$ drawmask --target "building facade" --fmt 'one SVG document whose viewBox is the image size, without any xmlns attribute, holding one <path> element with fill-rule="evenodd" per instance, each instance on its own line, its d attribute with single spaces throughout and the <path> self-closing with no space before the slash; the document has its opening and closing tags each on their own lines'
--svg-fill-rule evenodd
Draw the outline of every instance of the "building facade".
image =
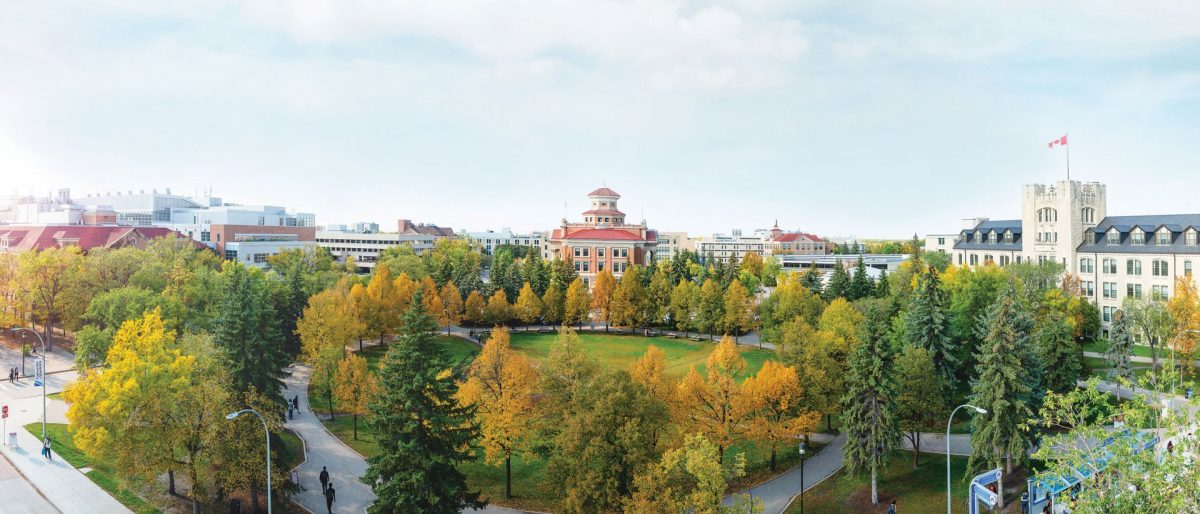
<svg viewBox="0 0 1200 514">
<path fill-rule="evenodd" d="M 411 245 L 418 255 L 434 247 L 437 240 L 455 236 L 450 228 L 429 224 L 415 224 L 405 218 L 397 222 L 397 232 L 381 232 L 365 233 L 343 230 L 322 230 L 315 234 L 316 245 L 330 252 L 336 263 L 344 265 L 348 258 L 353 260 L 359 273 L 370 273 L 374 268 L 380 254 L 387 248 L 406 244 Z"/>
<path fill-rule="evenodd" d="M 945 233 L 941 234 L 926 234 L 925 241 L 924 251 L 935 251 L 950 254 L 954 252 L 954 244 L 958 241 L 959 233 Z"/>
<path fill-rule="evenodd" d="M 645 222 L 635 225 L 625 223 L 625 214 L 618 209 L 619 194 L 604 186 L 588 194 L 590 208 L 582 213 L 583 222 L 569 222 L 564 218 L 560 227 L 551 231 L 546 259 L 558 259 L 570 256 L 580 277 L 590 286 L 598 273 L 607 270 L 619 278 L 630 265 L 648 265 L 656 261 L 658 238 L 657 230 L 648 229 Z"/>
<path fill-rule="evenodd" d="M 1093 182 L 1061 181 L 1053 185 L 1028 185 L 1023 187 L 1021 220 L 983 220 L 974 227 L 963 231 L 954 247 L 954 263 L 973 266 L 991 263 L 999 265 L 1021 262 L 1055 262 L 1063 264 L 1068 272 L 1079 277 L 1082 293 L 1100 308 L 1102 325 L 1106 334 L 1115 313 L 1126 299 L 1167 299 L 1174 293 L 1175 281 L 1182 277 L 1197 284 L 1193 269 L 1200 264 L 1200 248 L 1197 244 L 1197 234 L 1200 229 L 1200 214 L 1182 214 L 1111 216 L 1107 214 L 1105 185 Z"/>
<path fill-rule="evenodd" d="M 490 230 L 479 232 L 471 232 L 461 231 L 458 236 L 468 238 L 479 246 L 480 252 L 490 256 L 496 248 L 503 245 L 526 246 L 537 252 L 539 257 L 544 257 L 548 247 L 545 232 L 532 232 L 528 234 L 515 234 L 509 228 L 505 227 L 498 232 Z"/>
<path fill-rule="evenodd" d="M 735 258 L 739 263 L 743 261 L 747 253 L 755 253 L 760 255 L 767 255 L 769 248 L 769 240 L 759 235 L 743 235 L 740 230 L 734 228 L 729 235 L 721 234 L 715 234 L 711 236 L 696 239 L 693 243 L 695 250 L 702 259 L 712 259 L 722 262 L 729 262 L 731 258 Z"/>
<path fill-rule="evenodd" d="M 677 255 L 685 251 L 695 252 L 695 241 L 689 237 L 686 232 L 658 232 L 658 248 L 655 255 L 657 261 L 668 261 L 672 259 Z"/>
</svg>

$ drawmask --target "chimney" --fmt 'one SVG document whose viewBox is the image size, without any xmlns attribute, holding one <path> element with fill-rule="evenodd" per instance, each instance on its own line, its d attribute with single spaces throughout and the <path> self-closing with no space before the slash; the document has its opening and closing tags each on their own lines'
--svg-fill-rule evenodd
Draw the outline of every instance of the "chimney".
<svg viewBox="0 0 1200 514">
<path fill-rule="evenodd" d="M 402 233 L 410 230 L 413 226 L 410 219 L 400 219 L 398 222 L 399 229 L 398 231 Z"/>
</svg>

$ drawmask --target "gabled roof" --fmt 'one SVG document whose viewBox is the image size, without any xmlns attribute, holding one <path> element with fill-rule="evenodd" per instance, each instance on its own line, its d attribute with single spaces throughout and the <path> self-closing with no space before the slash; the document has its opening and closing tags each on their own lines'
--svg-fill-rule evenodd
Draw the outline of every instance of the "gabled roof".
<svg viewBox="0 0 1200 514">
<path fill-rule="evenodd" d="M 986 220 L 969 229 L 964 229 L 961 233 L 965 236 L 953 245 L 953 249 L 972 250 L 1017 251 L 1022 250 L 1022 220 Z M 1013 232 L 1013 242 L 1009 243 L 1002 240 L 998 241 L 991 240 L 987 242 L 968 241 L 968 237 L 972 237 L 976 232 L 988 234 L 994 232 L 999 236 L 1007 232 Z"/>
<path fill-rule="evenodd" d="M 593 196 L 597 196 L 620 197 L 620 195 L 611 189 L 606 187 L 602 187 L 590 192 L 587 196 L 591 197 Z"/>
<path fill-rule="evenodd" d="M 1088 253 L 1134 253 L 1157 254 L 1171 253 L 1188 254 L 1200 254 L 1200 245 L 1187 246 L 1185 238 L 1180 235 L 1190 229 L 1200 229 L 1200 214 L 1173 214 L 1162 215 L 1109 216 L 1100 221 L 1095 228 L 1088 231 L 1084 241 L 1077 247 L 1077 251 Z M 1154 234 L 1163 226 L 1171 232 L 1170 242 L 1166 244 L 1158 244 Z M 1143 244 L 1134 244 L 1128 233 L 1136 228 L 1140 229 L 1146 233 Z M 1120 233 L 1117 243 L 1110 244 L 1106 236 L 1108 232 L 1114 229 Z M 1095 234 L 1102 234 L 1098 242 Z"/>
<path fill-rule="evenodd" d="M 16 226 L 0 227 L 0 238 L 9 238 L 8 251 L 43 250 L 49 248 L 70 245 L 78 246 L 85 251 L 97 248 L 107 248 L 131 237 L 146 240 L 172 235 L 184 239 L 188 238 L 171 229 L 162 227 L 155 227 L 56 225 L 44 226 Z"/>
<path fill-rule="evenodd" d="M 778 236 L 775 240 L 781 242 L 793 242 L 803 238 L 816 242 L 824 241 L 818 236 L 807 233 L 786 233 Z"/>
</svg>

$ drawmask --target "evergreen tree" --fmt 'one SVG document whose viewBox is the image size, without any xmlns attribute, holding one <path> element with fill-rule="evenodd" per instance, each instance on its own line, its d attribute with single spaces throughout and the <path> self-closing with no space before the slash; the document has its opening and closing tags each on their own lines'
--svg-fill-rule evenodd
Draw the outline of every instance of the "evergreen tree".
<svg viewBox="0 0 1200 514">
<path fill-rule="evenodd" d="M 281 391 L 284 374 L 283 368 L 290 361 L 284 350 L 279 318 L 270 301 L 265 278 L 261 271 L 248 268 L 236 262 L 225 263 L 222 273 L 226 276 L 226 288 L 218 306 L 218 319 L 214 335 L 216 344 L 225 350 L 229 360 L 230 372 L 235 389 L 240 392 L 247 392 L 252 388 L 266 397 L 282 405 L 284 401 Z"/>
<path fill-rule="evenodd" d="M 873 290 L 872 280 L 867 275 L 865 264 L 861 255 L 860 255 L 851 279 L 847 288 L 847 298 L 852 301 L 872 296 Z"/>
<path fill-rule="evenodd" d="M 541 258 L 537 251 L 530 251 L 523 261 L 521 269 L 521 277 L 523 282 L 528 282 L 536 294 L 540 296 L 544 295 L 546 290 L 549 286 L 550 280 L 550 274 L 546 264 Z"/>
<path fill-rule="evenodd" d="M 422 291 L 418 289 L 404 317 L 404 328 L 398 343 L 393 345 L 385 355 L 379 373 L 379 393 L 368 403 L 372 414 L 369 422 L 382 452 L 368 459 L 368 470 L 361 480 L 372 487 L 378 499 L 367 510 L 372 513 L 411 512 L 456 514 L 465 508 L 480 508 L 485 504 L 467 486 L 465 477 L 455 466 L 475 460 L 470 447 L 480 432 L 474 420 L 474 406 L 461 406 L 455 398 L 458 388 L 456 379 L 462 370 L 444 373 L 452 364 L 441 346 L 435 342 L 436 323 L 422 311 Z"/>
<path fill-rule="evenodd" d="M 808 290 L 819 295 L 823 293 L 822 288 L 821 275 L 814 260 L 807 271 L 803 274 L 803 284 Z"/>
<path fill-rule="evenodd" d="M 1029 445 L 1028 434 L 1020 427 L 1033 416 L 1030 401 L 1032 379 L 1021 357 L 1028 351 L 1032 321 L 1027 309 L 1020 301 L 1014 284 L 1010 282 L 981 324 L 983 339 L 977 358 L 976 373 L 978 378 L 972 385 L 971 404 L 987 410 L 986 414 L 975 416 L 972 420 L 972 454 L 967 465 L 970 470 L 979 470 L 1006 465 L 1006 475 L 1012 472 L 1013 459 L 1023 459 Z M 1003 497 L 999 502 L 1003 509 Z M 1003 490 L 1002 478 L 999 489 Z"/>
<path fill-rule="evenodd" d="M 1034 333 L 1035 346 L 1043 371 L 1042 382 L 1045 388 L 1058 393 L 1067 393 L 1077 387 L 1077 381 L 1082 373 L 1082 350 L 1075 340 L 1073 328 L 1059 311 L 1050 309 L 1038 324 Z"/>
<path fill-rule="evenodd" d="M 1131 359 L 1134 350 L 1135 338 L 1122 311 L 1116 311 L 1110 331 L 1109 344 L 1105 352 L 1105 358 L 1112 368 L 1109 372 L 1110 377 L 1117 379 L 1123 379 L 1131 383 L 1134 379 L 1134 370 Z"/>
<path fill-rule="evenodd" d="M 488 272 L 493 294 L 497 290 L 504 291 L 506 298 L 516 299 L 523 282 L 520 278 L 520 270 L 514 261 L 511 251 L 506 248 L 499 250 L 494 254 L 490 271 Z"/>
<path fill-rule="evenodd" d="M 942 291 L 936 270 L 930 268 L 920 277 L 917 289 L 912 296 L 907 310 L 904 314 L 904 333 L 909 344 L 928 350 L 932 356 L 941 382 L 948 396 L 953 387 L 958 361 L 954 354 L 955 350 L 953 342 L 949 334 L 948 320 L 946 315 L 947 301 L 945 293 Z"/>
<path fill-rule="evenodd" d="M 890 294 L 888 274 L 886 270 L 881 270 L 880 275 L 875 285 L 875 297 L 880 298 L 887 298 Z"/>
<path fill-rule="evenodd" d="M 823 293 L 823 297 L 828 301 L 838 298 L 847 298 L 848 296 L 851 279 L 844 266 L 839 263 L 834 265 L 834 269 L 831 275 L 828 283 Z"/>
<path fill-rule="evenodd" d="M 871 498 L 873 506 L 878 504 L 877 480 L 879 472 L 886 464 L 890 451 L 898 445 L 900 432 L 895 401 L 894 377 L 892 368 L 893 358 L 885 336 L 888 323 L 883 311 L 876 304 L 869 304 L 866 320 L 861 329 L 861 339 L 850 359 L 850 368 L 846 380 L 847 391 L 842 401 L 843 431 L 848 435 L 844 453 L 844 462 L 851 474 L 866 468 L 871 474 Z"/>
</svg>

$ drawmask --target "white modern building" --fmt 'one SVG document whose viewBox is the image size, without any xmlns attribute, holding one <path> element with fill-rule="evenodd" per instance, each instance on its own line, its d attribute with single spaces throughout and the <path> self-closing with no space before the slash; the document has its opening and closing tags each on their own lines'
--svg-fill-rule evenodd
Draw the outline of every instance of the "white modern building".
<svg viewBox="0 0 1200 514">
<path fill-rule="evenodd" d="M 544 258 L 549 250 L 546 233 L 537 231 L 526 234 L 516 234 L 509 228 L 505 227 L 498 231 L 489 230 L 480 232 L 473 232 L 461 231 L 458 236 L 462 238 L 468 238 L 479 246 L 480 251 L 487 255 L 491 255 L 495 249 L 503 245 L 525 246 L 530 247 Z"/>
<path fill-rule="evenodd" d="M 729 235 L 721 234 L 698 238 L 693 241 L 693 245 L 702 260 L 710 257 L 721 262 L 727 262 L 732 258 L 736 258 L 738 262 L 743 261 L 746 253 L 756 253 L 760 255 L 765 255 L 768 248 L 768 240 L 760 235 L 742 235 L 741 229 L 733 229 Z"/>
<path fill-rule="evenodd" d="M 348 258 L 352 259 L 360 273 L 368 273 L 373 270 L 380 254 L 387 248 L 406 244 L 412 246 L 417 255 L 434 247 L 436 240 L 455 236 L 451 229 L 430 224 L 415 224 L 406 219 L 400 219 L 397 232 L 385 232 L 363 233 L 348 231 L 323 230 L 316 232 L 316 245 L 329 251 L 337 263 L 344 264 Z"/>
<path fill-rule="evenodd" d="M 943 233 L 939 234 L 926 234 L 925 241 L 924 251 L 932 251 L 946 253 L 948 254 L 953 253 L 954 245 L 959 237 L 959 233 Z"/>
<path fill-rule="evenodd" d="M 686 232 L 658 232 L 658 239 L 657 252 L 655 255 L 657 261 L 669 261 L 682 252 L 687 251 L 695 252 L 695 241 L 689 237 Z"/>
<path fill-rule="evenodd" d="M 1106 332 L 1116 312 L 1125 299 L 1169 298 L 1173 293 L 1176 279 L 1183 277 L 1197 283 L 1192 271 L 1200 262 L 1200 247 L 1197 243 L 1197 233 L 1200 229 L 1200 214 L 1179 214 L 1120 216 L 1107 216 L 1105 185 L 1095 182 L 1061 181 L 1052 185 L 1027 185 L 1023 187 L 1021 219 L 998 221 L 986 220 L 960 234 L 954 250 L 955 264 L 973 265 L 1052 261 L 1064 264 L 1067 271 L 1080 277 L 1082 293 L 1100 307 L 1102 323 Z"/>
</svg>

